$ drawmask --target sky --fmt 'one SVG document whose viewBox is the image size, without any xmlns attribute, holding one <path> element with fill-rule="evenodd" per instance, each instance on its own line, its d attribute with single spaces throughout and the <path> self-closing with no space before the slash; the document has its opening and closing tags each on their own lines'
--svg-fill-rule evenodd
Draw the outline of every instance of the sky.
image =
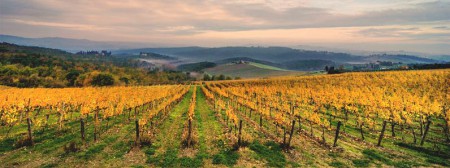
<svg viewBox="0 0 450 168">
<path fill-rule="evenodd" d="M 58 0 L 0 0 L 0 34 L 13 35 L 27 37 L 58 37 L 84 39 L 99 41 L 139 42 L 151 44 L 164 44 L 168 46 L 206 46 L 204 47 L 249 45 L 266 46 L 296 46 L 303 45 L 354 50 L 375 51 L 406 51 L 439 54 L 450 54 L 450 0 L 313 0 L 175 0 L 78 0 L 74 1 Z"/>
</svg>

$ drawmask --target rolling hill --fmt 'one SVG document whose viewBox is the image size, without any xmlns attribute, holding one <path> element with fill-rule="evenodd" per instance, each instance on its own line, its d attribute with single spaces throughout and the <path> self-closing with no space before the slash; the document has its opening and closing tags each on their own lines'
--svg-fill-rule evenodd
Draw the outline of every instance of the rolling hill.
<svg viewBox="0 0 450 168">
<path fill-rule="evenodd" d="M 212 62 L 196 62 L 198 63 L 193 63 L 183 64 L 178 66 L 177 69 L 183 71 L 192 71 L 196 72 L 204 70 L 202 69 L 211 68 L 217 66 L 217 64 Z"/>
<path fill-rule="evenodd" d="M 202 50 L 207 48 L 197 47 L 168 47 L 166 48 L 138 48 L 132 49 L 116 50 L 111 52 L 114 54 L 138 54 L 141 52 L 147 52 L 164 54 L 174 56 L 181 56 L 178 54 L 186 52 L 192 52 Z"/>
<path fill-rule="evenodd" d="M 379 55 L 373 55 L 366 57 L 365 58 L 365 59 L 367 62 L 384 61 L 398 62 L 407 63 L 436 63 L 440 61 L 438 61 L 433 59 L 420 57 L 408 55 L 392 55 L 383 54 Z"/>
<path fill-rule="evenodd" d="M 181 48 L 151 48 L 131 50 L 119 51 L 114 52 L 117 53 L 123 53 L 130 52 L 134 53 L 143 52 L 151 52 L 169 55 L 199 61 L 208 61 L 212 62 L 239 57 L 244 57 L 263 61 L 267 61 L 277 63 L 286 62 L 284 61 L 302 60 L 319 59 L 337 61 L 335 62 L 359 61 L 363 61 L 362 57 L 354 56 L 349 54 L 341 53 L 336 53 L 320 51 L 314 51 L 298 50 L 290 48 L 284 47 L 223 47 L 213 48 L 191 47 L 183 47 Z"/>
<path fill-rule="evenodd" d="M 284 76 L 301 75 L 305 74 L 304 72 L 294 71 L 287 70 L 262 64 L 257 63 L 239 64 L 235 64 L 231 63 L 229 64 L 224 64 L 216 66 L 212 68 L 210 68 L 204 69 L 205 72 L 212 75 L 218 75 L 222 74 L 228 76 L 236 77 L 249 78 L 261 78 L 275 76 Z"/>
<path fill-rule="evenodd" d="M 321 70 L 325 66 L 334 66 L 355 64 L 358 65 L 370 63 L 385 62 L 389 62 L 407 64 L 428 64 L 441 63 L 449 60 L 448 56 L 431 57 L 423 56 L 424 57 L 406 54 L 397 54 L 393 53 L 389 54 L 359 55 L 355 55 L 347 53 L 297 49 L 285 47 L 247 47 L 239 46 L 210 48 L 204 47 L 179 47 L 157 48 L 137 48 L 135 47 L 144 46 L 158 46 L 153 44 L 130 43 L 110 42 L 102 42 L 79 39 L 53 38 L 26 38 L 14 36 L 0 35 L 0 42 L 5 41 L 18 44 L 32 46 L 41 46 L 61 49 L 67 51 L 91 50 L 108 49 L 112 50 L 113 55 L 119 58 L 133 56 L 138 56 L 140 52 L 151 53 L 159 57 L 159 55 L 177 60 L 175 65 L 171 61 L 169 66 L 177 66 L 182 64 L 186 64 L 202 62 L 212 62 L 218 64 L 224 64 L 241 60 L 266 65 L 283 69 L 309 71 Z M 136 48 L 134 49 L 121 49 L 119 48 Z M 150 59 L 146 61 L 155 64 Z"/>
<path fill-rule="evenodd" d="M 432 56 L 428 57 L 428 58 L 441 61 L 450 62 L 450 55 L 439 55 L 437 56 Z"/>
<path fill-rule="evenodd" d="M 283 65 L 275 63 L 268 61 L 259 60 L 247 57 L 232 57 L 234 58 L 229 58 L 221 60 L 215 61 L 215 63 L 220 64 L 225 64 L 235 62 L 243 61 L 257 63 L 271 66 L 276 67 L 282 68 L 283 66 Z"/>
<path fill-rule="evenodd" d="M 408 63 L 436 63 L 441 61 L 433 59 L 410 55 L 392 54 L 388 54 L 364 56 L 353 55 L 346 53 L 342 53 L 322 51 L 315 51 L 295 49 L 284 47 L 220 47 L 214 48 L 192 47 L 182 47 L 178 48 L 147 48 L 127 50 L 119 50 L 112 52 L 118 54 L 129 53 L 150 52 L 162 54 L 185 59 L 195 62 L 203 62 L 201 61 L 215 62 L 220 64 L 241 59 L 241 60 L 255 62 L 283 68 L 291 69 L 293 65 L 297 69 L 312 69 L 308 67 L 303 68 L 295 66 L 292 62 L 297 62 L 298 65 L 305 64 L 300 61 L 305 61 L 314 65 L 323 64 L 329 64 L 332 62 L 335 64 L 361 64 L 379 61 L 386 61 Z M 314 69 L 318 67 L 313 67 Z"/>
<path fill-rule="evenodd" d="M 99 56 L 95 55 L 78 55 L 69 53 L 65 51 L 53 49 L 37 47 L 29 47 L 6 43 L 0 43 L 0 85 L 16 87 L 47 87 L 51 88 L 70 87 L 124 85 L 144 85 L 170 83 L 175 84 L 190 80 L 189 76 L 183 73 L 175 71 L 154 71 L 150 69 L 138 67 L 141 63 L 138 59 L 149 59 L 132 57 Z M 168 58 L 160 55 L 154 55 L 147 58 Z"/>
<path fill-rule="evenodd" d="M 335 62 L 327 60 L 297 60 L 295 61 L 290 61 L 282 63 L 283 66 L 287 69 L 293 70 L 308 71 L 323 70 L 325 66 L 335 66 L 337 65 Z"/>
</svg>

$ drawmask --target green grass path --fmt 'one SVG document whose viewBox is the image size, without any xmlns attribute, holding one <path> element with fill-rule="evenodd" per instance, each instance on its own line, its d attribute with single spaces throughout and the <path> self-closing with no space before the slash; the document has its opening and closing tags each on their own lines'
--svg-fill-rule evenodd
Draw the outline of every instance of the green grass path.
<svg viewBox="0 0 450 168">
<path fill-rule="evenodd" d="M 160 127 L 160 131 L 158 134 L 155 142 L 153 142 L 152 146 L 142 150 L 146 151 L 145 152 L 147 157 L 147 163 L 159 167 L 176 167 L 181 165 L 178 162 L 178 154 L 181 147 L 181 138 L 184 125 L 187 118 L 187 112 L 189 107 L 190 99 L 192 95 L 192 88 L 185 96 L 179 104 L 174 107 L 167 118 Z"/>
<path fill-rule="evenodd" d="M 187 94 L 180 104 L 176 106 L 170 114 L 168 119 L 163 124 L 160 129 L 161 129 L 156 141 L 153 145 L 145 150 L 148 157 L 147 161 L 150 165 L 160 167 L 200 167 L 205 166 L 209 167 L 213 164 L 228 164 L 217 161 L 215 163 L 213 158 L 218 156 L 222 158 L 222 151 L 226 151 L 226 149 L 223 130 L 214 113 L 207 104 L 205 96 L 199 87 L 197 89 L 197 95 L 195 112 L 194 117 L 194 128 L 196 144 L 192 149 L 184 149 L 182 145 L 181 146 L 183 130 L 187 120 L 187 113 L 193 89 Z M 225 158 L 229 155 L 223 155 Z"/>
</svg>

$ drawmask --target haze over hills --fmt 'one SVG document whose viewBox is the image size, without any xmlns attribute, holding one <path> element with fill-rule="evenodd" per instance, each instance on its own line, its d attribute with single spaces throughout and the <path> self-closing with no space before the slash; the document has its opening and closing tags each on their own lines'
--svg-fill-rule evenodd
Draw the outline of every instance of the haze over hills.
<svg viewBox="0 0 450 168">
<path fill-rule="evenodd" d="M 167 45 L 160 43 L 125 42 L 103 41 L 99 41 L 83 39 L 78 39 L 55 37 L 51 37 L 33 38 L 16 36 L 10 35 L 0 34 L 0 42 L 15 43 L 13 44 L 32 46 L 45 47 L 65 50 L 71 52 L 83 50 L 117 50 L 116 53 L 126 51 L 131 51 L 135 49 L 140 48 L 139 50 L 150 50 L 154 51 L 171 53 L 172 52 L 181 52 L 181 50 L 188 50 L 202 48 L 200 47 L 181 47 L 183 48 L 175 47 L 167 47 L 172 45 Z M 367 56 L 372 55 L 382 54 L 397 55 L 412 55 L 424 57 L 445 57 L 450 55 L 435 55 L 422 52 L 396 51 L 370 51 L 351 49 L 334 48 L 317 46 L 305 45 L 296 45 L 288 47 L 293 49 L 334 52 L 341 53 L 349 53 L 353 55 Z M 251 45 L 244 45 L 247 46 L 260 46 L 257 44 L 253 44 Z M 144 48 L 152 46 L 154 48 Z"/>
<path fill-rule="evenodd" d="M 370 55 L 365 55 L 357 52 L 353 53 L 347 52 L 340 52 L 322 51 L 327 49 L 318 47 L 317 50 L 309 50 L 301 49 L 302 45 L 295 48 L 272 46 L 273 47 L 236 46 L 207 48 L 209 47 L 160 47 L 165 45 L 137 43 L 115 42 L 103 42 L 79 39 L 59 38 L 28 38 L 6 35 L 0 35 L 0 42 L 5 42 L 30 46 L 36 46 L 60 49 L 72 52 L 91 50 L 111 50 L 113 55 L 138 55 L 142 53 L 155 53 L 170 56 L 178 59 L 177 65 L 181 64 L 201 62 L 214 62 L 220 64 L 224 64 L 240 60 L 257 63 L 290 70 L 319 70 L 326 66 L 330 66 L 346 64 L 360 64 L 371 63 L 379 61 L 394 62 L 400 62 L 405 64 L 418 63 L 436 63 L 444 61 L 450 61 L 450 56 L 444 55 L 436 56 L 426 55 L 422 57 L 418 56 L 398 53 L 394 54 L 378 53 Z M 157 46 L 150 48 L 139 48 L 146 46 Z"/>
<path fill-rule="evenodd" d="M 359 56 L 346 53 L 342 53 L 323 51 L 315 51 L 295 49 L 284 47 L 241 47 L 220 47 L 214 48 L 192 47 L 166 48 L 148 48 L 124 50 L 119 50 L 112 52 L 116 54 L 138 54 L 141 52 L 150 52 L 168 55 L 181 58 L 186 58 L 198 61 L 208 61 L 213 62 L 226 59 L 245 58 L 271 62 L 280 64 L 291 61 L 306 60 L 327 60 L 342 64 L 343 63 L 364 63 L 378 61 L 387 61 L 409 63 L 429 63 L 440 62 L 433 59 L 409 55 L 390 55 L 386 54 L 366 56 Z"/>
</svg>

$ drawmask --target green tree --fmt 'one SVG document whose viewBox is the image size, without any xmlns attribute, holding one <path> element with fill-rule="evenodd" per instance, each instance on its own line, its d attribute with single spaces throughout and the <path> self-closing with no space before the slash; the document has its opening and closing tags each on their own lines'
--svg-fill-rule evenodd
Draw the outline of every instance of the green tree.
<svg viewBox="0 0 450 168">
<path fill-rule="evenodd" d="M 220 76 L 219 74 L 218 80 L 225 80 L 225 78 L 226 80 L 225 75 L 221 74 Z"/>
<path fill-rule="evenodd" d="M 31 76 L 33 77 L 20 77 L 18 83 L 17 82 L 17 87 L 21 88 L 34 87 L 38 87 L 40 82 L 38 78 L 35 76 Z"/>
<path fill-rule="evenodd" d="M 91 84 L 94 86 L 109 86 L 114 85 L 114 78 L 109 74 L 102 73 L 95 76 L 94 76 Z"/>
<path fill-rule="evenodd" d="M 75 71 L 71 71 L 67 74 L 66 75 L 65 77 L 68 82 L 67 86 L 75 86 L 75 82 L 78 77 L 81 74 L 79 73 L 81 72 L 77 71 L 73 70 Z"/>
<path fill-rule="evenodd" d="M 210 81 L 211 80 L 211 76 L 207 74 L 204 74 L 203 79 L 205 81 Z"/>
<path fill-rule="evenodd" d="M 119 80 L 127 85 L 130 83 L 130 79 L 126 77 L 121 77 Z"/>
</svg>

